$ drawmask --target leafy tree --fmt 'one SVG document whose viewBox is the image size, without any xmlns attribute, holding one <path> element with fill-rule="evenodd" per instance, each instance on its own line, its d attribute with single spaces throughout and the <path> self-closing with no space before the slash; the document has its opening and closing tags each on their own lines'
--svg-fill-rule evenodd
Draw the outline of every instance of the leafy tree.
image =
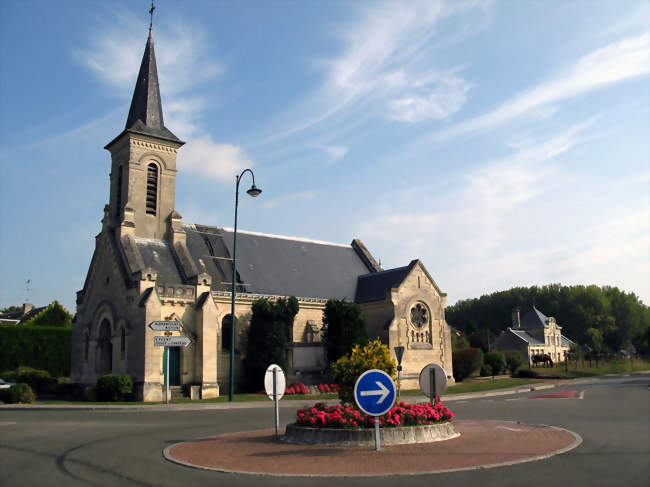
<svg viewBox="0 0 650 487">
<path fill-rule="evenodd" d="M 452 329 L 451 337 L 452 347 L 452 351 L 470 347 L 469 341 L 462 335 L 456 333 Z"/>
<path fill-rule="evenodd" d="M 592 350 L 596 352 L 600 352 L 603 347 L 603 337 L 601 331 L 595 328 L 591 327 L 585 331 L 586 341 L 587 345 L 589 345 Z"/>
<path fill-rule="evenodd" d="M 32 319 L 24 323 L 36 326 L 54 326 L 71 327 L 72 323 L 72 315 L 66 311 L 64 307 L 57 301 L 53 301 L 47 308 Z"/>
<path fill-rule="evenodd" d="M 344 300 L 329 299 L 326 304 L 323 316 L 322 338 L 327 351 L 328 362 L 332 363 L 350 352 L 355 345 L 364 345 L 368 343 L 369 337 L 365 322 L 360 306 L 355 303 L 351 303 Z"/>
<path fill-rule="evenodd" d="M 24 308 L 22 306 L 18 306 L 10 305 L 12 306 L 5 307 L 5 308 L 0 310 L 0 313 L 4 314 L 5 313 L 10 313 L 18 311 L 20 311 Z"/>
<path fill-rule="evenodd" d="M 524 364 L 524 360 L 520 352 L 516 350 L 508 350 L 504 352 L 506 363 L 506 367 L 510 374 L 514 375 L 519 367 Z"/>
<path fill-rule="evenodd" d="M 378 339 L 376 339 L 363 346 L 355 345 L 350 352 L 350 353 L 340 358 L 331 365 L 332 370 L 336 383 L 340 386 L 339 397 L 341 404 L 354 404 L 354 386 L 359 376 L 366 371 L 373 369 L 383 370 L 395 380 L 396 376 L 397 364 L 391 357 L 389 348 Z"/>
<path fill-rule="evenodd" d="M 456 381 L 461 381 L 470 376 L 470 375 L 481 367 L 483 356 L 482 352 L 480 348 L 466 348 L 458 350 L 452 352 L 453 373 Z"/>
<path fill-rule="evenodd" d="M 483 360 L 485 365 L 489 365 L 491 367 L 492 375 L 498 375 L 502 374 L 505 370 L 507 365 L 505 355 L 501 352 L 494 351 L 496 352 L 489 352 L 485 354 Z"/>
<path fill-rule="evenodd" d="M 245 383 L 248 390 L 256 391 L 262 389 L 265 370 L 274 363 L 280 366 L 283 370 L 287 371 L 287 345 L 290 340 L 289 333 L 293 326 L 294 319 L 299 309 L 298 300 L 293 296 L 287 299 L 280 299 L 273 301 L 263 298 L 254 301 L 252 305 L 252 314 L 250 326 L 248 333 L 247 352 L 244 362 L 245 378 Z"/>
</svg>

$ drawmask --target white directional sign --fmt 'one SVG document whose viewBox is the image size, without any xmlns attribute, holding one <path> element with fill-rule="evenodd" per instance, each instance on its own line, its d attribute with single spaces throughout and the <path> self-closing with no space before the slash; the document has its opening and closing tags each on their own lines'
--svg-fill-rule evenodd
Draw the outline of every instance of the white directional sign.
<svg viewBox="0 0 650 487">
<path fill-rule="evenodd" d="M 148 324 L 150 328 L 155 331 L 181 331 L 181 323 L 177 321 L 154 321 Z"/>
<path fill-rule="evenodd" d="M 186 347 L 192 343 L 190 337 L 180 336 L 154 336 L 154 346 L 160 347 L 164 346 L 169 347 Z"/>
</svg>

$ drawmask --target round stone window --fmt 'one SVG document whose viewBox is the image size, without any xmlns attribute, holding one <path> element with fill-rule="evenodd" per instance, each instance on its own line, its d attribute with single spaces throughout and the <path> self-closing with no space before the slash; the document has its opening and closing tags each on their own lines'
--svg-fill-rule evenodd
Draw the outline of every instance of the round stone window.
<svg viewBox="0 0 650 487">
<path fill-rule="evenodd" d="M 424 328 L 428 324 L 429 318 L 429 314 L 427 308 L 421 303 L 417 303 L 410 309 L 410 319 L 411 323 L 416 329 L 420 330 Z"/>
</svg>

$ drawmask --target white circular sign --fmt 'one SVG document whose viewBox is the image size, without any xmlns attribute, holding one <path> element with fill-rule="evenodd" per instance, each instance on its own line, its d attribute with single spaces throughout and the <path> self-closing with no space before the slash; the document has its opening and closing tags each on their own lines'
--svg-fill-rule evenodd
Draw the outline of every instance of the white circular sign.
<svg viewBox="0 0 650 487">
<path fill-rule="evenodd" d="M 283 397 L 286 387 L 286 379 L 281 367 L 275 364 L 272 364 L 267 368 L 264 379 L 265 390 L 269 398 L 273 401 L 276 397 L 279 401 Z M 277 396 L 274 396 L 274 375 L 276 379 L 276 392 Z"/>
<path fill-rule="evenodd" d="M 435 396 L 439 397 L 447 390 L 448 381 L 446 371 L 440 365 L 432 363 L 425 366 L 422 370 L 419 377 L 419 382 L 420 388 L 426 397 L 433 399 L 434 385 L 435 383 Z"/>
</svg>

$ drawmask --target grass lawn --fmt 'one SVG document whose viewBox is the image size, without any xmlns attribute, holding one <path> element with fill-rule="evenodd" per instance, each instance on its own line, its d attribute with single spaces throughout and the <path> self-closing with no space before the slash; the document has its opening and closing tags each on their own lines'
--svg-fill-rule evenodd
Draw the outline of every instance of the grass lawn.
<svg viewBox="0 0 650 487">
<path fill-rule="evenodd" d="M 622 374 L 641 371 L 650 370 L 650 362 L 639 359 L 621 359 L 623 360 L 600 361 L 597 368 L 596 361 L 591 361 L 591 368 L 588 360 L 579 361 L 576 368 L 576 361 L 569 361 L 568 370 L 564 363 L 558 364 L 551 368 L 537 367 L 532 369 L 542 378 L 564 379 L 591 377 L 612 374 Z"/>
<path fill-rule="evenodd" d="M 567 373 L 564 363 L 559 364 L 552 368 L 537 367 L 532 369 L 539 374 L 538 378 L 469 379 L 448 388 L 444 395 L 486 391 L 515 387 L 540 382 L 544 379 L 569 379 L 589 377 L 611 374 L 623 374 L 633 372 L 650 370 L 650 362 L 639 359 L 630 360 L 626 359 L 604 362 L 600 361 L 597 368 L 594 360 L 589 368 L 589 361 L 579 362 L 577 368 L 575 362 L 570 362 Z M 149 405 L 162 403 L 147 402 L 143 403 L 123 402 L 94 402 L 90 403 L 52 400 L 39 402 L 40 404 L 83 405 Z M 337 393 L 327 393 L 312 395 L 285 395 L 281 400 L 300 400 L 308 402 L 314 402 L 324 400 L 334 400 L 338 398 Z M 267 394 L 234 394 L 234 402 L 269 401 Z M 216 403 L 229 402 L 226 395 L 221 397 L 211 399 L 193 400 L 186 398 L 170 400 L 171 403 Z M 418 390 L 401 390 L 401 396 L 422 396 L 422 391 Z"/>
</svg>

